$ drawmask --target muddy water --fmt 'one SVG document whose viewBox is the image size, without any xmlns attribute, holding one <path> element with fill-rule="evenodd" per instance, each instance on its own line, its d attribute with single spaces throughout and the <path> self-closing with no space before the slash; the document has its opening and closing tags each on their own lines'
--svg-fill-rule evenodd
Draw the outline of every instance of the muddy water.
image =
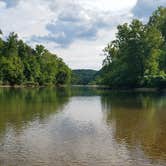
<svg viewBox="0 0 166 166">
<path fill-rule="evenodd" d="M 65 88 L 57 89 L 53 88 L 51 89 L 0 89 L 0 165 L 5 166 L 68 166 L 131 166 L 135 165 L 137 166 L 166 165 L 166 93 L 146 93 L 112 92 L 108 90 L 102 90 L 83 88 Z"/>
</svg>

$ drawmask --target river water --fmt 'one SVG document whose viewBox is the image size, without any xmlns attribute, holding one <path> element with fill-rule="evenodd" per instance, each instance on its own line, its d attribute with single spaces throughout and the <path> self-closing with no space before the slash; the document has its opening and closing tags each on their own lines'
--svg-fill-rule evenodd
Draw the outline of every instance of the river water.
<svg viewBox="0 0 166 166">
<path fill-rule="evenodd" d="M 113 92 L 107 89 L 75 88 L 44 88 L 36 89 L 30 88 L 23 89 L 1 88 L 0 91 L 0 166 L 136 166 L 166 166 L 166 93 L 162 92 L 141 93 L 135 92 Z"/>
</svg>

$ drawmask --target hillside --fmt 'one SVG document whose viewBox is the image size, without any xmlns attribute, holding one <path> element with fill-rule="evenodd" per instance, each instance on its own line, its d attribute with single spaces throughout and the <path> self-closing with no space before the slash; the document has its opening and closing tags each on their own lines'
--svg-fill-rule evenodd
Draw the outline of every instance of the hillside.
<svg viewBox="0 0 166 166">
<path fill-rule="evenodd" d="M 72 84 L 75 85 L 85 85 L 90 84 L 90 83 L 94 78 L 94 77 L 97 72 L 96 70 L 84 69 L 79 69 L 77 70 L 73 70 L 72 73 Z"/>
</svg>

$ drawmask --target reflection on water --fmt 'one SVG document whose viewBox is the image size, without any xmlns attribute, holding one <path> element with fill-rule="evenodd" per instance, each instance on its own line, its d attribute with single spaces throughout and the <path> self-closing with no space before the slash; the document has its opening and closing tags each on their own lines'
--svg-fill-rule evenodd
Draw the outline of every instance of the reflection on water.
<svg viewBox="0 0 166 166">
<path fill-rule="evenodd" d="M 56 90 L 48 89 L 0 89 L 0 135 L 4 136 L 3 135 L 7 129 L 7 125 L 10 126 L 16 130 L 16 131 L 22 128 L 26 127 L 26 123 L 32 122 L 36 120 L 42 121 L 43 120 L 51 114 L 55 114 L 55 112 L 62 109 L 64 105 L 68 100 L 68 95 L 64 88 L 62 92 L 61 89 Z"/>
<path fill-rule="evenodd" d="M 125 92 L 117 93 L 106 90 L 99 90 L 84 88 L 52 88 L 50 89 L 0 89 L 0 165 L 9 166 L 9 165 L 16 166 L 20 165 L 31 166 L 43 166 L 47 165 L 52 166 L 93 166 L 110 166 L 114 165 L 121 166 L 136 165 L 140 166 L 149 165 L 166 165 L 166 94 L 162 93 L 129 93 Z"/>
</svg>

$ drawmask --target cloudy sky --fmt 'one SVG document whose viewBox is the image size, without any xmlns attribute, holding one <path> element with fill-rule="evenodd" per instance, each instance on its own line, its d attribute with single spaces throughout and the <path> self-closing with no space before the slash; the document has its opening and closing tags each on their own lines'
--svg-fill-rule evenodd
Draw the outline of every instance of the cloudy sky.
<svg viewBox="0 0 166 166">
<path fill-rule="evenodd" d="M 67 64 L 73 69 L 83 68 L 96 69 L 100 68 L 104 57 L 102 54 L 102 50 L 108 42 L 114 39 L 117 25 L 126 22 L 130 22 L 132 18 L 138 18 L 144 21 L 146 21 L 149 15 L 159 6 L 166 6 L 166 0 L 0 0 L 0 29 L 2 29 L 4 36 L 8 35 L 11 31 L 17 32 L 20 38 L 24 39 L 28 43 L 33 46 L 36 44 L 42 44 L 46 46 L 46 48 L 62 57 Z"/>
</svg>

